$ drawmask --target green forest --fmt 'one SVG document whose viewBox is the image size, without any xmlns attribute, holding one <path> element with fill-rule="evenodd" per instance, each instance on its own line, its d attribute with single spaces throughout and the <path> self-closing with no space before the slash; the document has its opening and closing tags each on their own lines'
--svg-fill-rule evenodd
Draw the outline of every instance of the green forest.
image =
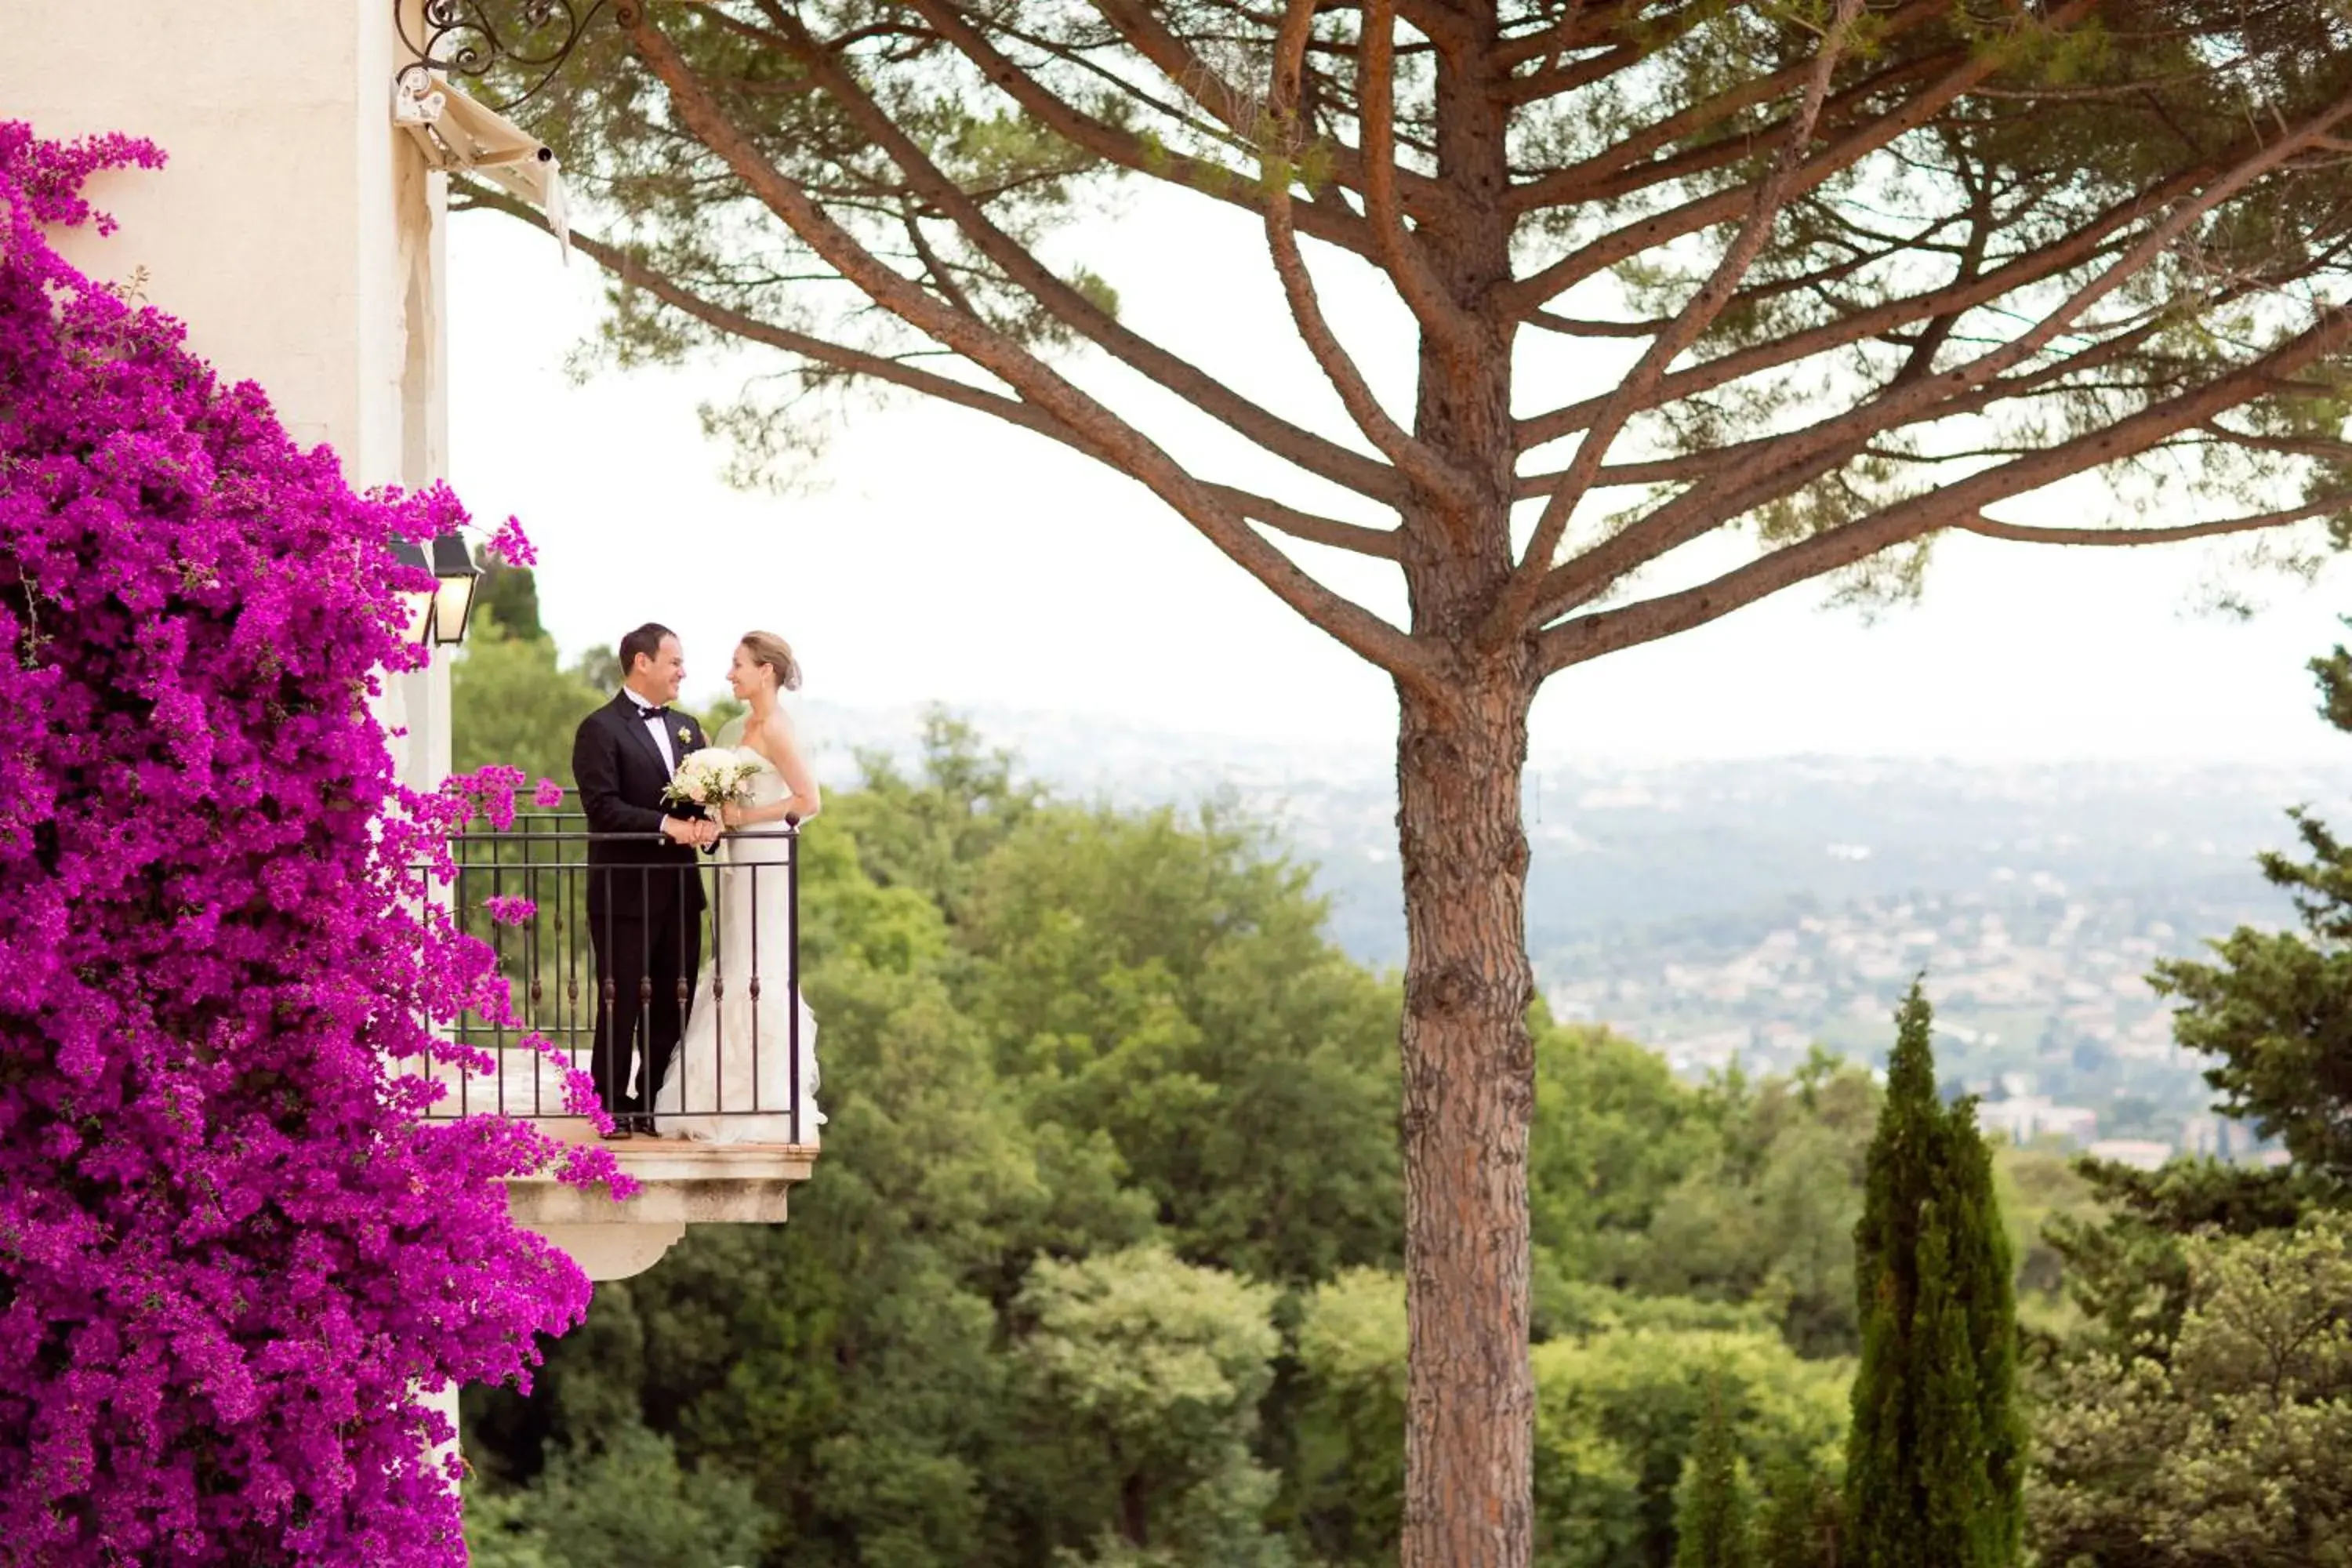
<svg viewBox="0 0 2352 1568">
<path fill-rule="evenodd" d="M 586 1325 L 551 1344 L 534 1389 L 466 1392 L 468 1543 L 482 1568 L 1050 1568 L 1076 1563 L 1192 1568 L 1394 1563 L 1399 1525 L 1405 1363 L 1395 977 L 1365 971 L 1328 942 L 1307 868 L 1265 827 L 1218 804 L 1137 813 L 1055 797 L 952 716 L 933 715 L 915 766 L 870 756 L 803 839 L 802 973 L 824 1032 L 825 1149 L 785 1226 L 696 1227 L 650 1272 L 599 1287 Z M 1550 1568 L 1801 1568 L 1952 1563 L 1898 1517 L 1949 1510 L 1970 1563 L 2142 1566 L 2352 1563 L 2352 1234 L 2343 1194 L 2352 1169 L 2352 858 L 2306 819 L 2304 859 L 2265 864 L 2308 905 L 2307 933 L 2236 932 L 2205 963 L 2166 966 L 2185 1042 L 2214 1053 L 2216 1102 L 2282 1138 L 2295 1162 L 2276 1171 L 2189 1163 L 2145 1174 L 1979 1142 L 1968 1108 L 1937 1099 L 1922 1001 L 1886 1021 L 1889 1071 L 1819 1054 L 1790 1077 L 1681 1083 L 1639 1042 L 1538 1016 L 1532 1170 L 1539 1562 Z M 572 725 L 609 693 L 609 654 L 565 665 L 540 627 L 528 574 L 498 574 L 456 676 L 457 767 L 501 761 L 563 780 Z M 1970 1436 L 1938 1449 L 1907 1435 L 1964 1405 Z M 2314 665 L 2340 719 L 2352 679 L 2342 652 Z"/>
</svg>

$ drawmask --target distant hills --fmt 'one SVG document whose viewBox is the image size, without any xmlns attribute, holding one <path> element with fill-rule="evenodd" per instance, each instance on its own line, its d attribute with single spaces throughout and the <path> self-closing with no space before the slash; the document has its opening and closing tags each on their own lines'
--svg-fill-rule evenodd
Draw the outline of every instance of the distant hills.
<svg viewBox="0 0 2352 1568">
<path fill-rule="evenodd" d="M 1816 1039 L 1865 1057 L 1883 1052 L 1895 998 L 1923 967 L 1949 1037 L 1938 1046 L 1948 1070 L 2000 1092 L 2001 1083 L 2100 1103 L 2104 1136 L 2164 1131 L 2202 1107 L 2193 1063 L 2174 1061 L 2159 1005 L 2138 981 L 2156 956 L 2185 954 L 2239 923 L 2284 924 L 2293 915 L 2252 864 L 2257 850 L 2293 845 L 2285 807 L 2303 802 L 2352 824 L 2352 749 L 2342 766 L 2135 763 L 1977 764 L 1926 760 L 1806 756 L 1640 766 L 1537 761 L 1528 777 L 1530 944 L 1540 982 L 1559 1012 L 1607 1021 L 1697 1072 L 1738 1056 L 1750 1066 L 1781 1065 Z M 1027 772 L 1066 794 L 1132 805 L 1225 796 L 1276 822 L 1331 900 L 1333 938 L 1365 963 L 1395 967 L 1403 958 L 1391 763 L 1382 747 L 1314 748 L 1165 732 L 1097 718 L 983 711 L 968 715 L 992 743 L 1014 751 Z M 913 752 L 919 712 L 808 704 L 803 719 L 828 777 L 853 777 L 855 748 Z"/>
</svg>

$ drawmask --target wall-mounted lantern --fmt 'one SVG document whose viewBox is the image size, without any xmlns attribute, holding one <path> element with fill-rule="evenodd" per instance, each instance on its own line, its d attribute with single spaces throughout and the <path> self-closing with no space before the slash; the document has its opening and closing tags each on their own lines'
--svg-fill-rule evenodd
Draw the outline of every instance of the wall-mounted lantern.
<svg viewBox="0 0 2352 1568">
<path fill-rule="evenodd" d="M 434 588 L 403 590 L 404 636 L 420 644 L 451 647 L 461 645 L 467 630 L 480 572 L 463 536 L 453 533 L 439 535 L 425 545 L 402 540 L 392 544 L 393 558 L 401 565 L 432 573 L 436 580 Z"/>
</svg>

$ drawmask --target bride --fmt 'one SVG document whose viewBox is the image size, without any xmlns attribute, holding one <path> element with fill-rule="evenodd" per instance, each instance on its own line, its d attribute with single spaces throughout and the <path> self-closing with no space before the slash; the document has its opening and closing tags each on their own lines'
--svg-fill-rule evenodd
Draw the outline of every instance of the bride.
<svg viewBox="0 0 2352 1568">
<path fill-rule="evenodd" d="M 800 672 L 787 642 L 772 633 L 754 631 L 738 644 L 727 677 L 733 694 L 750 707 L 737 749 L 761 764 L 751 781 L 749 803 L 721 807 L 722 826 L 763 836 L 726 837 L 718 853 L 715 961 L 704 966 L 685 1034 L 661 1085 L 654 1108 L 661 1133 L 715 1142 L 791 1142 L 793 1013 L 797 1010 L 802 1142 L 814 1143 L 824 1117 L 816 1108 L 815 1019 L 790 985 L 787 956 L 793 950 L 792 911 L 785 866 L 798 841 L 781 836 L 788 816 L 804 824 L 821 809 L 818 787 L 797 748 L 777 694 L 800 686 Z"/>
</svg>

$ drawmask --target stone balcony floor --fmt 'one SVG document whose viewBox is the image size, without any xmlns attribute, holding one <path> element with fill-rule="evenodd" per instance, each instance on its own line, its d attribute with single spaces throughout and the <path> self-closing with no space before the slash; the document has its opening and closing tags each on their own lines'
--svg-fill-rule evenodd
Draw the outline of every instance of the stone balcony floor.
<svg viewBox="0 0 2352 1568">
<path fill-rule="evenodd" d="M 637 1137 L 604 1143 L 623 1171 L 639 1183 L 639 1192 L 616 1205 L 601 1189 L 583 1189 L 564 1184 L 550 1174 L 509 1183 L 509 1208 L 524 1222 L 600 1223 L 783 1223 L 789 1187 L 811 1178 L 819 1150 L 813 1144 L 715 1144 L 677 1138 Z M 539 1127 L 566 1142 L 597 1143 L 597 1134 L 585 1118 L 540 1119 Z"/>
<path fill-rule="evenodd" d="M 645 1137 L 602 1142 L 589 1120 L 574 1115 L 530 1115 L 564 1103 L 560 1070 L 533 1053 L 509 1048 L 491 1052 L 499 1072 L 462 1075 L 438 1065 L 434 1075 L 450 1085 L 451 1094 L 436 1109 L 443 1114 L 490 1114 L 503 1109 L 562 1142 L 604 1146 L 639 1187 L 632 1197 L 616 1203 L 603 1187 L 582 1190 L 548 1174 L 509 1181 L 508 1203 L 517 1222 L 565 1247 L 595 1279 L 624 1278 L 648 1267 L 693 1224 L 784 1224 L 792 1187 L 812 1178 L 819 1150 L 814 1143 L 711 1143 L 674 1137 Z"/>
<path fill-rule="evenodd" d="M 544 1175 L 509 1182 L 509 1210 L 520 1225 L 563 1247 L 594 1280 L 623 1279 L 653 1266 L 689 1225 L 785 1223 L 792 1187 L 811 1178 L 819 1152 L 814 1145 L 715 1144 L 642 1136 L 604 1144 L 639 1187 L 630 1198 L 616 1203 L 602 1186 L 583 1190 Z M 568 1142 L 595 1142 L 597 1134 L 584 1118 L 544 1119 L 545 1130 Z"/>
</svg>

